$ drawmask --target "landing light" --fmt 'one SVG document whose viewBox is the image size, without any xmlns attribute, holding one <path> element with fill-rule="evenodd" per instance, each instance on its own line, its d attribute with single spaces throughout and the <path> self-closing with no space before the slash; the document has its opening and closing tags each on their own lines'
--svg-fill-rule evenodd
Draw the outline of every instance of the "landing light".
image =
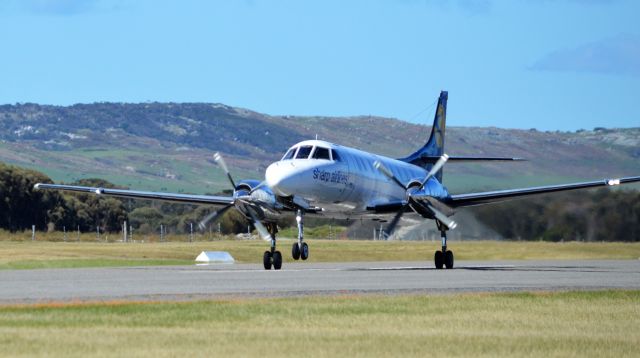
<svg viewBox="0 0 640 358">
<path fill-rule="evenodd" d="M 620 185 L 620 179 L 611 179 L 607 181 L 607 185 L 611 186 L 616 185 Z"/>
</svg>

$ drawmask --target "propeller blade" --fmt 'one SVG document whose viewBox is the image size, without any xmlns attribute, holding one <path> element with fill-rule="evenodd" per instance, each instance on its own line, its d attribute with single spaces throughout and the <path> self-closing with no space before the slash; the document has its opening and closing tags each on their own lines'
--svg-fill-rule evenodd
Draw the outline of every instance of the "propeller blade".
<svg viewBox="0 0 640 358">
<path fill-rule="evenodd" d="M 426 206 L 431 210 L 434 215 L 435 218 L 450 229 L 454 229 L 457 227 L 457 223 L 449 218 L 444 214 L 430 205 Z"/>
<path fill-rule="evenodd" d="M 223 158 L 219 152 L 214 153 L 214 159 L 216 162 L 223 170 L 227 176 L 234 190 L 235 190 L 236 186 L 234 181 L 226 164 Z"/>
<path fill-rule="evenodd" d="M 390 237 L 392 235 L 396 227 L 403 215 L 405 211 L 405 207 L 403 206 L 401 210 L 397 213 L 389 224 L 386 228 L 387 233 Z"/>
<path fill-rule="evenodd" d="M 255 215 L 251 209 L 247 210 L 253 221 L 254 226 L 263 240 L 267 241 L 271 241 L 272 237 L 264 225 L 257 219 Z"/>
<path fill-rule="evenodd" d="M 449 158 L 448 154 L 443 154 L 433 166 L 423 181 L 418 189 L 419 190 L 421 190 L 431 177 L 432 177 L 442 168 Z"/>
<path fill-rule="evenodd" d="M 397 179 L 393 173 L 381 162 L 376 160 L 373 164 L 374 168 L 381 172 L 384 175 L 388 178 L 392 180 L 398 185 L 404 189 L 406 190 L 407 189 L 405 185 Z"/>
<path fill-rule="evenodd" d="M 221 216 L 228 210 L 235 206 L 232 204 L 224 207 L 207 215 L 206 217 L 202 219 L 198 225 L 198 226 L 201 230 L 205 230 L 208 223 L 209 222 L 214 219 L 220 216 Z"/>
<path fill-rule="evenodd" d="M 248 195 L 250 195 L 259 189 L 267 185 L 266 181 L 263 181 L 256 186 L 257 187 L 252 188 Z"/>
</svg>

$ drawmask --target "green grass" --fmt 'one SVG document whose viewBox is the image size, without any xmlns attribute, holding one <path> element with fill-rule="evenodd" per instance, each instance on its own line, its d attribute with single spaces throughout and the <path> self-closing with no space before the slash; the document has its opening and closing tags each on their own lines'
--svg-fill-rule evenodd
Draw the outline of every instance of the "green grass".
<svg viewBox="0 0 640 358">
<path fill-rule="evenodd" d="M 94 259 L 79 259 L 25 260 L 13 261 L 0 263 L 0 269 L 27 269 L 72 268 L 107 267 L 143 266 L 183 265 L 194 264 L 193 259 L 189 260 L 169 259 L 119 259 L 98 258 Z"/>
<path fill-rule="evenodd" d="M 270 246 L 262 240 L 240 240 L 228 239 L 212 241 L 180 242 L 170 242 L 166 243 L 150 242 L 141 243 L 95 242 L 95 236 L 84 235 L 82 242 L 0 241 L 0 269 L 22 269 L 45 268 L 124 266 L 192 264 L 196 256 L 202 251 L 228 251 L 240 263 L 261 263 L 263 252 Z M 450 248 L 455 252 L 456 260 L 519 260 L 542 259 L 562 260 L 581 259 L 640 259 L 640 243 L 590 243 L 572 242 L 564 243 L 530 242 L 470 241 L 450 241 Z M 308 240 L 310 247 L 310 262 L 389 261 L 420 261 L 431 262 L 435 250 L 439 248 L 439 242 L 423 241 L 387 241 Z M 290 255 L 290 248 L 294 240 L 281 238 L 279 249 L 283 252 L 284 262 L 294 262 Z"/>
<path fill-rule="evenodd" d="M 87 356 L 138 356 L 142 357 L 211 356 L 223 357 L 232 356 L 375 357 L 379 356 L 418 357 L 484 357 L 507 356 L 566 357 L 636 357 L 640 346 L 640 291 L 600 291 L 587 292 L 484 294 L 384 296 L 343 296 L 266 299 L 238 299 L 180 303 L 135 303 L 61 304 L 0 307 L 0 344 L 3 356 L 19 357 L 56 356 L 74 357 Z"/>
</svg>

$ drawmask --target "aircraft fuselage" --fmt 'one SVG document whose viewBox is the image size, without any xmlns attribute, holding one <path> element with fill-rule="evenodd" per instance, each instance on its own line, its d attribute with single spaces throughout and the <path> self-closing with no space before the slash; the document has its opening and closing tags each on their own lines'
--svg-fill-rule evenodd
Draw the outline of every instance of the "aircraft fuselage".
<svg viewBox="0 0 640 358">
<path fill-rule="evenodd" d="M 282 160 L 269 165 L 265 174 L 267 184 L 278 197 L 290 197 L 294 195 L 323 208 L 325 212 L 331 216 L 347 217 L 365 212 L 370 207 L 406 201 L 406 191 L 374 168 L 374 162 L 378 161 L 382 163 L 406 186 L 418 186 L 427 175 L 427 171 L 420 167 L 394 159 L 319 140 L 309 140 L 294 144 Z M 445 200 L 450 196 L 445 187 L 434 178 L 431 178 L 420 192 L 441 200 Z M 331 154 L 328 158 L 314 158 L 317 148 L 327 148 Z"/>
</svg>

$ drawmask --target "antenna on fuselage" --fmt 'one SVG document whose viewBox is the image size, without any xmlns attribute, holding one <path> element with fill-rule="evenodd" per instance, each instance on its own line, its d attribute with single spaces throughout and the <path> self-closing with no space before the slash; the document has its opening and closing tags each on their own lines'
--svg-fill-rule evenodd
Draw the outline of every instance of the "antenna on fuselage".
<svg viewBox="0 0 640 358">
<path fill-rule="evenodd" d="M 315 139 L 316 140 L 318 140 L 318 135 L 316 132 Z"/>
</svg>

